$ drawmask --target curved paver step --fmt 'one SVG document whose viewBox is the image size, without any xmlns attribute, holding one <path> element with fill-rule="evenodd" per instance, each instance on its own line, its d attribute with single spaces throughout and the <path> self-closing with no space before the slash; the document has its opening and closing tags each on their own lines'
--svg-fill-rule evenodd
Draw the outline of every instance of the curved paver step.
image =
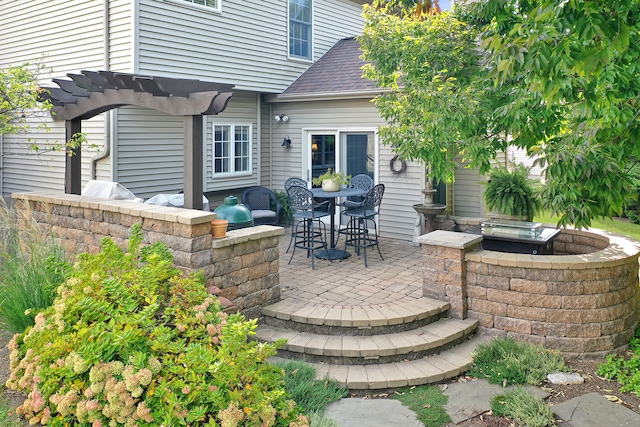
<svg viewBox="0 0 640 427">
<path fill-rule="evenodd" d="M 487 336 L 477 335 L 463 343 L 436 355 L 415 360 L 373 365 L 337 365 L 310 363 L 316 370 L 317 378 L 321 379 L 328 375 L 342 386 L 346 386 L 351 390 L 382 390 L 424 384 L 438 383 L 457 376 L 465 372 L 473 362 L 471 354 L 479 343 L 489 340 Z M 278 357 L 269 361 L 286 360 Z"/>
<path fill-rule="evenodd" d="M 306 305 L 298 300 L 285 299 L 263 308 L 264 322 L 269 325 L 284 328 L 330 335 L 371 335 L 389 332 L 398 332 L 406 330 L 433 322 L 444 316 L 450 307 L 449 303 L 424 297 L 406 301 L 396 302 L 389 305 L 345 307 L 336 306 L 332 307 L 326 307 L 311 305 Z M 357 329 L 358 333 L 348 332 Z"/>
<path fill-rule="evenodd" d="M 261 341 L 272 342 L 285 337 L 288 341 L 279 351 L 280 355 L 312 362 L 325 362 L 333 364 L 367 364 L 397 362 L 407 359 L 416 359 L 431 354 L 437 353 L 462 341 L 474 332 L 478 325 L 478 321 L 474 319 L 463 320 L 447 318 L 407 331 L 395 333 L 366 336 L 342 336 L 318 334 L 278 328 L 267 325 L 260 325 L 256 332 L 256 338 Z"/>
</svg>

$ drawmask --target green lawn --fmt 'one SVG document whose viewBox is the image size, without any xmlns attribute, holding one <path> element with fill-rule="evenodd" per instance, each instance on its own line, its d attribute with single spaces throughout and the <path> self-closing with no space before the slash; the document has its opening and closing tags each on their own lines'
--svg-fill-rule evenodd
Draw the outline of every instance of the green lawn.
<svg viewBox="0 0 640 427">
<path fill-rule="evenodd" d="M 600 229 L 608 231 L 627 235 L 635 239 L 640 241 L 640 225 L 637 225 L 630 222 L 608 219 L 594 219 L 592 222 L 592 228 Z M 548 212 L 544 212 L 535 216 L 535 221 L 556 225 L 558 218 L 550 216 Z"/>
</svg>

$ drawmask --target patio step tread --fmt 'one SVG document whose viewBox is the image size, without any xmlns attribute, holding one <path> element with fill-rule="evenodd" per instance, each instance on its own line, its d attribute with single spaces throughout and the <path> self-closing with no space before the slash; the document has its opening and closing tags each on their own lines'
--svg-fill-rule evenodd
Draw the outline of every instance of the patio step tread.
<svg viewBox="0 0 640 427">
<path fill-rule="evenodd" d="M 450 318 L 444 318 L 433 323 L 407 331 L 394 333 L 364 336 L 345 336 L 325 335 L 280 328 L 267 325 L 261 325 L 257 328 L 256 337 L 259 341 L 272 342 L 285 337 L 288 341 L 282 348 L 291 352 L 333 357 L 346 357 L 377 358 L 386 356 L 407 354 L 415 352 L 426 352 L 430 350 L 435 350 L 471 334 L 478 327 L 478 322 L 475 318 L 462 320 Z"/>
<path fill-rule="evenodd" d="M 476 335 L 470 339 L 458 345 L 439 354 L 415 360 L 371 365 L 336 365 L 317 363 L 308 363 L 316 369 L 316 377 L 321 380 L 327 376 L 337 381 L 342 386 L 346 386 L 352 390 L 379 390 L 425 384 L 437 383 L 457 376 L 466 371 L 473 364 L 472 353 L 477 345 L 490 339 L 488 336 Z M 271 362 L 287 360 L 278 357 L 270 358 Z"/>
<path fill-rule="evenodd" d="M 285 299 L 263 308 L 263 315 L 269 317 L 306 324 L 315 325 L 363 328 L 405 324 L 435 316 L 449 310 L 449 303 L 424 297 L 411 300 L 395 302 L 391 305 L 386 305 L 346 307 L 326 307 L 310 305 L 301 305 L 299 300 L 292 301 Z"/>
</svg>

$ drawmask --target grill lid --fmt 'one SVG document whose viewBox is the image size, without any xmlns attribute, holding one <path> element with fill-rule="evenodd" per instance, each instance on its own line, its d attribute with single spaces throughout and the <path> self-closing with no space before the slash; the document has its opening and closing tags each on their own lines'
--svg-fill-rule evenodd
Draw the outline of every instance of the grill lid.
<svg viewBox="0 0 640 427">
<path fill-rule="evenodd" d="M 217 215 L 217 219 L 225 219 L 229 221 L 229 230 L 247 227 L 252 227 L 254 223 L 252 215 L 249 209 L 241 203 L 238 203 L 238 198 L 234 196 L 229 196 L 224 199 L 224 204 L 216 208 L 214 211 Z"/>
</svg>

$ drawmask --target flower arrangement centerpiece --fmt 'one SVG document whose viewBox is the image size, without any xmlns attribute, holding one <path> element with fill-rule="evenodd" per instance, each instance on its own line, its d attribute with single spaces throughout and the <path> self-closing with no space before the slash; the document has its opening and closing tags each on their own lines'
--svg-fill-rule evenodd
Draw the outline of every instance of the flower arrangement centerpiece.
<svg viewBox="0 0 640 427">
<path fill-rule="evenodd" d="M 335 169 L 329 168 L 328 167 L 327 172 L 312 180 L 313 185 L 321 185 L 323 190 L 328 192 L 332 192 L 339 191 L 342 185 L 347 185 L 351 177 L 350 175 L 347 175 L 342 172 L 336 172 Z"/>
</svg>

